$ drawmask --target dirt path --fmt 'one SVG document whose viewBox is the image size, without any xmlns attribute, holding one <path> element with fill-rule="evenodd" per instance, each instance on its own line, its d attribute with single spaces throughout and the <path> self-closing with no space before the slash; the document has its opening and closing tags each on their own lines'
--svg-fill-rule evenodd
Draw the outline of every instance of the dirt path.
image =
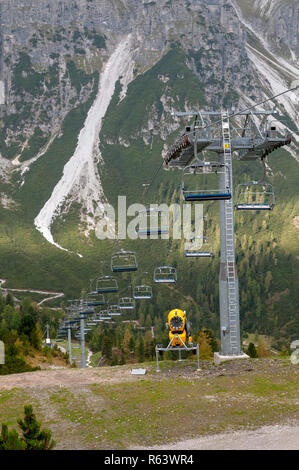
<svg viewBox="0 0 299 470">
<path fill-rule="evenodd" d="M 230 433 L 222 433 L 211 436 L 182 441 L 172 444 L 151 447 L 150 449 L 185 450 L 299 450 L 299 425 L 273 425 L 260 428 L 253 431 L 241 431 Z"/>
<path fill-rule="evenodd" d="M 48 297 L 47 297 L 38 303 L 38 305 L 42 305 L 44 302 L 56 299 L 64 296 L 64 293 L 59 292 L 47 291 L 32 289 L 26 289 L 14 288 L 2 287 L 2 285 L 6 283 L 6 279 L 0 279 L 0 288 L 1 288 L 7 291 L 18 292 L 24 292 L 35 293 L 43 295 L 48 295 Z"/>
<path fill-rule="evenodd" d="M 129 368 L 124 369 L 123 367 L 113 367 L 113 369 L 105 368 L 74 369 L 67 368 L 56 370 L 47 370 L 1 376 L 0 377 L 0 390 L 9 390 L 13 388 L 32 389 L 36 388 L 39 389 L 55 386 L 60 386 L 73 388 L 74 384 L 79 385 L 84 385 L 100 383 L 117 383 L 137 380 L 136 377 L 132 376 Z"/>
</svg>

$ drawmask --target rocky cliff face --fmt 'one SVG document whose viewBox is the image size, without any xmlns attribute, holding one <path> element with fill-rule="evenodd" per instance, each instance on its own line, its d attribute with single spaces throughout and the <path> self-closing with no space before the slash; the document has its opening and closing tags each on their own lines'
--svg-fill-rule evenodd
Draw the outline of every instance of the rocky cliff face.
<svg viewBox="0 0 299 470">
<path fill-rule="evenodd" d="M 5 84 L 5 110 L 1 110 L 4 120 L 1 131 L 1 153 L 6 158 L 15 159 L 15 163 L 29 159 L 42 147 L 53 134 L 57 134 L 65 117 L 71 109 L 86 101 L 91 95 L 96 77 L 122 37 L 130 33 L 133 37 L 132 43 L 135 76 L 146 70 L 159 60 L 174 43 L 191 53 L 187 64 L 206 87 L 208 105 L 218 94 L 217 101 L 223 95 L 225 104 L 237 99 L 237 89 L 232 90 L 232 83 L 238 83 L 242 92 L 258 90 L 245 48 L 245 36 L 233 7 L 223 0 L 188 1 L 184 0 L 163 0 L 158 3 L 153 1 L 121 0 L 41 1 L 7 1 L 1 3 L 1 35 L 3 39 L 1 79 Z"/>
<path fill-rule="evenodd" d="M 254 26 L 255 30 L 260 32 L 261 36 L 270 44 L 272 49 L 281 55 L 285 56 L 292 60 L 297 61 L 299 53 L 299 3 L 295 0 L 254 0 L 252 3 L 245 0 L 233 0 L 233 3 L 239 7 L 247 21 Z"/>
</svg>

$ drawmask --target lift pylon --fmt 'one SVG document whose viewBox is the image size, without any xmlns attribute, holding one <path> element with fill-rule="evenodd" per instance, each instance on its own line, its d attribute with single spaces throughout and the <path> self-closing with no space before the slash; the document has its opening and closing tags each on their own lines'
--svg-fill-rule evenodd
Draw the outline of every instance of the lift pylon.
<svg viewBox="0 0 299 470">
<path fill-rule="evenodd" d="M 220 238 L 221 258 L 219 280 L 221 348 L 220 354 L 214 358 L 217 362 L 231 358 L 248 357 L 241 352 L 240 338 L 239 299 L 237 269 L 235 261 L 233 185 L 232 170 L 232 152 L 238 152 L 238 160 L 262 160 L 269 154 L 278 148 L 291 143 L 291 135 L 279 136 L 273 129 L 269 132 L 267 118 L 278 114 L 273 110 L 257 110 L 255 105 L 250 108 L 239 112 L 210 111 L 194 111 L 183 113 L 172 113 L 177 116 L 195 116 L 194 124 L 186 126 L 184 131 L 177 138 L 164 157 L 164 169 L 176 168 L 184 170 L 187 166 L 192 167 L 192 162 L 199 162 L 198 154 L 205 150 L 217 153 L 220 165 L 224 165 L 230 171 L 220 172 L 218 180 L 220 193 L 230 190 L 231 199 L 219 200 L 220 216 Z M 256 116 L 262 117 L 260 125 L 257 124 Z M 238 122 L 232 122 L 232 117 L 238 116 Z M 241 121 L 245 116 L 245 120 L 242 125 Z M 209 119 L 206 124 L 203 119 Z M 216 118 L 216 122 L 211 121 Z"/>
</svg>

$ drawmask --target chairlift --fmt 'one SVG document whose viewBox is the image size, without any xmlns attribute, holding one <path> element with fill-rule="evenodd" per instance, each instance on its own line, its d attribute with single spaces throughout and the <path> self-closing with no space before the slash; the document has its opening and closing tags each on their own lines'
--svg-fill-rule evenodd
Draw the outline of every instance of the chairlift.
<svg viewBox="0 0 299 470">
<path fill-rule="evenodd" d="M 136 299 L 142 300 L 151 299 L 152 297 L 152 288 L 151 286 L 142 285 L 134 287 L 133 292 L 133 298 Z"/>
<path fill-rule="evenodd" d="M 120 316 L 122 313 L 119 305 L 109 305 L 107 309 L 107 315 L 111 317 L 114 316 Z"/>
<path fill-rule="evenodd" d="M 138 267 L 137 259 L 135 253 L 130 251 L 124 251 L 122 250 L 112 255 L 111 260 L 111 268 L 112 272 L 127 272 L 136 271 Z"/>
<path fill-rule="evenodd" d="M 127 310 L 131 310 L 135 308 L 135 299 L 131 297 L 122 297 L 124 298 L 120 298 L 119 305 L 119 307 L 122 311 L 122 309 Z"/>
<path fill-rule="evenodd" d="M 109 315 L 108 314 L 107 310 L 102 310 L 104 311 L 100 311 L 98 315 L 97 313 L 97 320 L 100 321 L 110 320 L 113 318 Z"/>
<path fill-rule="evenodd" d="M 236 192 L 235 207 L 236 210 L 252 210 L 254 211 L 259 210 L 268 211 L 272 210 L 275 204 L 275 197 L 273 187 L 270 183 L 267 183 L 263 181 L 255 181 L 253 182 L 243 183 L 238 185 Z"/>
<path fill-rule="evenodd" d="M 163 210 L 153 207 L 155 208 L 148 208 L 144 211 L 140 211 L 140 214 L 143 215 L 143 222 L 137 229 L 136 227 L 136 232 L 139 236 L 164 235 L 169 233 L 169 213 L 167 210 Z"/>
<path fill-rule="evenodd" d="M 104 296 L 103 294 L 99 294 L 96 292 L 91 292 L 86 295 L 86 300 L 87 306 L 92 306 L 96 307 L 98 306 L 105 305 L 105 301 Z"/>
<path fill-rule="evenodd" d="M 208 180 L 210 175 L 224 173 L 227 181 L 230 181 L 228 165 L 217 162 L 198 162 L 185 167 L 182 172 L 181 193 L 183 200 L 188 202 L 199 201 L 224 200 L 229 200 L 232 196 L 230 187 L 230 183 L 224 190 L 216 189 L 202 189 L 199 185 L 198 181 L 194 176 L 207 176 Z M 191 183 L 194 185 L 190 188 Z"/>
<path fill-rule="evenodd" d="M 114 277 L 110 276 L 101 276 L 97 281 L 96 285 L 96 289 L 98 294 L 111 293 L 118 292 L 118 286 L 117 281 Z"/>
<path fill-rule="evenodd" d="M 167 266 L 164 266 L 160 267 L 156 267 L 154 273 L 154 282 L 159 283 L 175 283 L 177 280 L 177 273 L 176 268 Z"/>
<path fill-rule="evenodd" d="M 82 307 L 82 310 L 79 311 L 80 316 L 85 316 L 94 314 L 94 309 L 90 307 L 86 307 L 88 306 L 84 307 L 86 308 Z"/>
<path fill-rule="evenodd" d="M 184 253 L 185 257 L 190 258 L 210 258 L 214 257 L 214 248 L 212 243 L 205 237 L 194 237 L 191 241 L 191 243 L 186 243 L 185 245 L 185 249 Z"/>
</svg>

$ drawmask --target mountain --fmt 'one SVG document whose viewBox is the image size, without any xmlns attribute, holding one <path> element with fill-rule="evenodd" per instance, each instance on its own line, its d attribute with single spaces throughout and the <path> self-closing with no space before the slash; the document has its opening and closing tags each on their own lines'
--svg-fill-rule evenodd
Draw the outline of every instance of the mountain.
<svg viewBox="0 0 299 470">
<path fill-rule="evenodd" d="M 81 289 L 104 268 L 107 275 L 110 257 L 117 247 L 114 242 L 98 240 L 93 229 L 103 215 L 103 203 L 116 204 L 118 195 L 126 195 L 128 204 L 146 202 L 142 198 L 142 184 L 147 184 L 162 162 L 161 156 L 182 128 L 183 122 L 170 114 L 174 110 L 235 108 L 241 109 L 265 100 L 289 88 L 299 74 L 299 33 L 297 28 L 299 9 L 295 1 L 241 0 L 162 0 L 158 2 L 137 0 L 21 1 L 2 0 L 0 8 L 0 150 L 1 154 L 0 209 L 1 223 L 0 232 L 1 276 L 13 287 L 26 287 L 65 291 L 66 296 L 77 296 Z M 268 161 L 271 182 L 275 186 L 277 205 L 270 215 L 236 215 L 236 225 L 242 325 L 244 329 L 273 335 L 278 340 L 297 339 L 299 317 L 298 280 L 298 226 L 299 206 L 298 181 L 298 97 L 293 93 L 287 93 L 265 104 L 266 108 L 277 108 L 281 114 L 277 128 L 292 134 L 293 144 L 271 154 Z M 183 242 L 125 240 L 120 246 L 135 250 L 140 262 L 139 279 L 150 282 L 154 266 L 172 263 L 179 268 L 179 281 L 171 299 L 191 310 L 193 324 L 218 329 L 218 256 L 209 265 L 183 259 Z M 160 170 L 147 196 L 146 203 L 178 201 L 181 173 Z M 164 287 L 156 291 L 154 303 L 139 309 L 135 315 L 159 319 L 169 307 L 169 288 Z M 261 171 L 256 163 L 242 163 L 235 161 L 235 183 L 259 177 Z M 218 207 L 209 203 L 203 210 L 210 216 L 207 231 L 214 234 L 216 253 L 219 248 Z M 122 275 L 123 287 L 131 281 Z"/>
</svg>

